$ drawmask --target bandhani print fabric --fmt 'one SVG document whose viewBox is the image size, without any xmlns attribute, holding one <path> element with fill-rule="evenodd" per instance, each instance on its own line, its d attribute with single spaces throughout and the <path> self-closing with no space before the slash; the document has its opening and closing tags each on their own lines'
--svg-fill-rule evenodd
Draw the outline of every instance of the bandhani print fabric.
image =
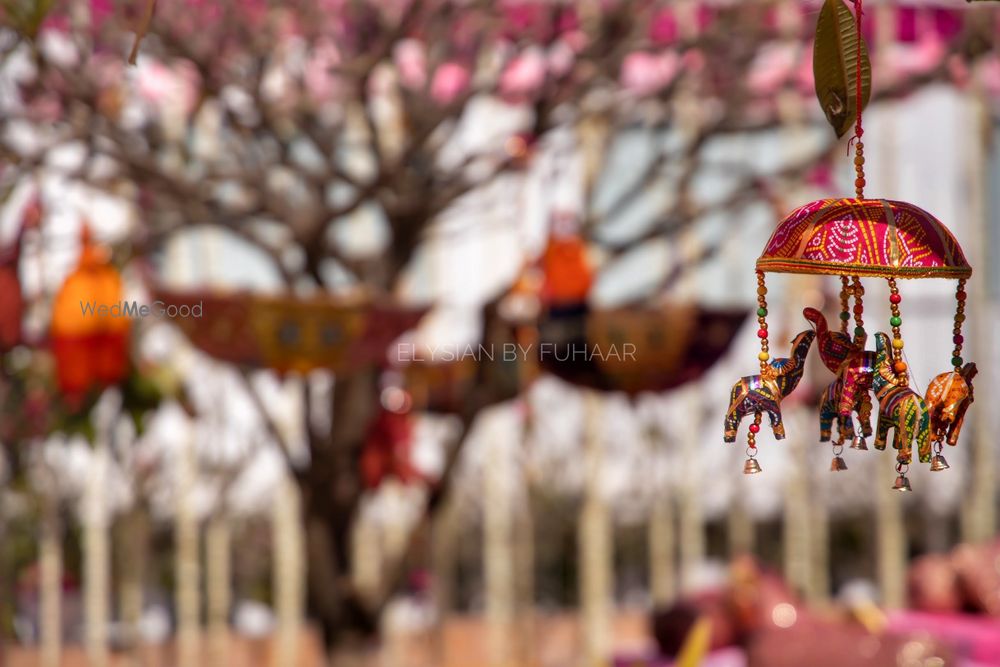
<svg viewBox="0 0 1000 667">
<path fill-rule="evenodd" d="M 971 274 L 971 269 L 957 241 L 948 229 L 931 214 L 916 206 L 905 202 L 873 199 L 859 200 L 846 198 L 817 200 L 798 208 L 780 222 L 757 262 L 757 270 L 773 272 L 912 278 L 936 277 L 943 278 L 968 278 Z"/>
</svg>

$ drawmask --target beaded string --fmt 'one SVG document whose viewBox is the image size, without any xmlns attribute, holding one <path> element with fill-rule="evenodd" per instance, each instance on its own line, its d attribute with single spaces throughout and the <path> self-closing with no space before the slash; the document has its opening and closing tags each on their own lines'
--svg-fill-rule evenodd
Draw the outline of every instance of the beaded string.
<svg viewBox="0 0 1000 667">
<path fill-rule="evenodd" d="M 965 320 L 965 306 L 967 295 L 965 289 L 966 279 L 960 279 L 956 291 L 956 312 L 954 320 L 953 337 L 954 348 L 951 362 L 955 373 L 959 373 L 964 360 L 961 355 L 965 337 L 962 334 L 962 326 Z M 943 427 L 939 432 L 931 434 L 935 456 L 940 456 L 943 449 L 942 441 L 945 435 L 945 430 Z"/>
<path fill-rule="evenodd" d="M 855 342 L 863 341 L 866 337 L 866 333 L 864 327 L 863 315 L 864 311 L 863 299 L 865 292 L 859 276 L 853 276 L 853 286 L 854 302 L 853 310 L 855 322 L 854 335 Z"/>
<path fill-rule="evenodd" d="M 758 356 L 762 376 L 769 367 L 768 363 L 770 359 L 768 337 L 768 329 L 766 318 L 768 312 L 766 298 L 767 290 L 763 271 L 757 271 L 757 294 L 758 306 L 757 315 L 759 327 L 758 336 L 760 340 L 761 350 Z M 750 424 L 747 439 L 747 446 L 746 453 L 749 459 L 754 459 L 757 453 L 756 442 L 756 435 L 760 430 L 760 426 L 762 419 L 762 413 L 756 412 L 754 416 L 754 421 Z"/>
<path fill-rule="evenodd" d="M 853 276 L 853 292 L 855 301 L 853 309 L 855 322 L 854 335 L 854 342 L 863 349 L 867 336 L 864 326 L 863 316 L 864 312 L 863 299 L 865 292 L 860 276 Z M 866 391 L 862 395 L 861 403 L 858 412 L 860 420 L 864 422 L 868 420 L 872 411 L 872 405 L 870 393 Z M 852 447 L 856 449 L 867 449 L 863 434 L 858 432 Z"/>
<path fill-rule="evenodd" d="M 857 31 L 858 45 L 856 76 L 856 112 L 855 135 L 852 139 L 855 146 L 855 156 L 854 161 L 856 173 L 855 187 L 857 200 L 863 200 L 865 182 L 864 165 L 865 161 L 862 138 L 864 132 L 862 125 L 862 66 L 861 49 L 862 41 L 861 24 L 863 11 L 862 6 L 862 0 L 854 0 Z"/>
<path fill-rule="evenodd" d="M 768 366 L 769 359 L 768 326 L 766 322 L 767 310 L 766 296 L 767 292 L 764 275 L 763 271 L 757 271 L 757 279 L 758 285 L 757 292 L 758 308 L 757 312 L 759 327 L 757 334 L 760 340 L 761 350 L 758 356 L 761 370 L 764 371 Z"/>
<path fill-rule="evenodd" d="M 841 279 L 840 306 L 841 306 L 840 319 L 841 332 L 847 334 L 849 323 L 851 316 L 849 309 L 849 299 L 851 294 L 851 290 L 848 276 L 842 274 Z"/>
<path fill-rule="evenodd" d="M 961 355 L 964 339 L 962 332 L 962 326 L 966 318 L 964 311 L 967 297 L 965 289 L 966 279 L 959 279 L 956 295 L 956 312 L 954 320 L 953 338 L 954 348 L 951 362 L 956 372 L 959 371 L 963 363 L 963 359 Z"/>
<path fill-rule="evenodd" d="M 889 320 L 893 336 L 892 345 L 893 370 L 899 378 L 901 386 L 909 383 L 906 374 L 908 367 L 901 357 L 904 344 L 900 328 L 902 323 L 899 306 L 902 299 L 895 278 L 889 277 L 888 282 L 890 293 L 889 297 L 891 316 Z"/>
</svg>

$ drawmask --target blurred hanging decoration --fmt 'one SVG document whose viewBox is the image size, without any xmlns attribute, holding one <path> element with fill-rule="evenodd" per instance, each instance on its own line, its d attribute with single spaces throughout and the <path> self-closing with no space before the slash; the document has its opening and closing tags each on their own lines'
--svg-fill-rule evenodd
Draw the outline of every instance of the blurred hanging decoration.
<svg viewBox="0 0 1000 667">
<path fill-rule="evenodd" d="M 915 441 L 919 460 L 937 471 L 949 468 L 941 452 L 944 440 L 954 445 L 971 401 L 975 364 L 964 364 L 962 326 L 965 320 L 966 282 L 973 272 L 955 238 L 939 219 L 908 202 L 865 198 L 862 111 L 870 96 L 871 70 L 861 29 L 864 13 L 861 0 L 855 0 L 853 15 L 843 0 L 825 0 L 818 20 L 813 64 L 817 98 L 839 138 L 853 128 L 856 199 L 819 199 L 793 211 L 779 223 L 756 264 L 761 375 L 744 377 L 734 388 L 730 409 L 725 421 L 725 441 L 734 442 L 739 420 L 747 411 L 755 414 L 748 435 L 746 473 L 760 472 L 755 441 L 763 413 L 769 414 L 777 440 L 784 437 L 779 406 L 790 387 L 780 385 L 781 371 L 790 360 L 770 361 L 766 272 L 841 276 L 840 331 L 831 331 L 819 310 L 807 307 L 802 314 L 814 325 L 823 364 L 837 376 L 823 394 L 820 411 L 820 441 L 831 441 L 834 420 L 839 432 L 833 446 L 832 472 L 848 469 L 842 455 L 844 443 L 851 438 L 851 449 L 867 450 L 866 438 L 872 434 L 870 416 L 873 408 L 869 392 L 873 390 L 879 405 L 874 448 L 885 449 L 888 431 L 893 428 L 897 476 L 893 489 L 911 490 L 906 474 Z M 899 278 L 945 278 L 958 280 L 950 371 L 934 378 L 924 398 L 913 389 L 904 356 Z M 863 277 L 886 279 L 889 290 L 889 334 L 877 333 L 875 352 L 865 349 L 868 338 L 864 324 Z M 853 413 L 859 416 L 860 432 L 854 432 Z"/>
<path fill-rule="evenodd" d="M 317 296 L 305 298 L 290 294 L 271 296 L 247 293 L 222 293 L 211 291 L 174 291 L 153 284 L 152 289 L 158 312 L 163 312 L 180 328 L 194 345 L 211 356 L 228 362 L 285 372 L 305 373 L 320 368 L 343 374 L 355 372 L 371 364 L 385 364 L 391 343 L 402 334 L 415 326 L 426 311 L 426 307 L 410 307 L 361 293 L 351 296 Z"/>
<path fill-rule="evenodd" d="M 747 315 L 743 310 L 710 310 L 691 303 L 666 303 L 608 308 L 591 308 L 588 302 L 594 279 L 586 242 L 581 234 L 577 214 L 565 211 L 553 213 L 549 242 L 540 261 L 542 281 L 538 327 L 538 344 L 531 347 L 540 368 L 570 383 L 605 391 L 622 391 L 633 396 L 643 392 L 665 391 L 697 379 L 725 353 Z M 671 327 L 665 330 L 662 322 L 671 322 Z"/>
<path fill-rule="evenodd" d="M 543 276 L 542 299 L 545 304 L 556 307 L 577 307 L 585 303 L 593 282 L 593 274 L 587 254 L 587 245 L 579 233 L 576 215 L 568 212 L 553 213 L 549 240 L 541 259 L 541 268 Z"/>
<path fill-rule="evenodd" d="M 421 481 L 423 477 L 412 461 L 413 425 L 411 412 L 413 403 L 409 393 L 394 382 L 383 387 L 378 412 L 369 425 L 360 456 L 360 472 L 366 489 L 376 489 L 387 477 L 393 477 L 404 484 Z"/>
<path fill-rule="evenodd" d="M 17 235 L 10 247 L 0 248 L 0 321 L 0 353 L 6 352 L 22 342 L 22 322 L 24 311 L 24 302 L 19 279 L 19 263 L 25 234 L 28 229 L 37 228 L 40 223 L 42 212 L 40 201 L 36 197 L 29 202 L 24 211 Z"/>
<path fill-rule="evenodd" d="M 88 223 L 84 221 L 81 234 L 81 255 L 76 269 L 68 275 L 54 298 L 50 329 L 52 348 L 56 361 L 58 386 L 70 404 L 80 404 L 88 392 L 117 383 L 126 377 L 128 370 L 128 350 L 130 319 L 123 311 L 122 277 L 111 262 L 109 249 L 93 241 Z"/>
</svg>

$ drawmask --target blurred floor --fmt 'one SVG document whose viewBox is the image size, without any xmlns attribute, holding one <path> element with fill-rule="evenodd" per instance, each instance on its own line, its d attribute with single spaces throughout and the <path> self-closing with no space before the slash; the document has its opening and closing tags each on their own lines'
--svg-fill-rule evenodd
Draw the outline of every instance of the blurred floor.
<svg viewBox="0 0 1000 667">
<path fill-rule="evenodd" d="M 483 619 L 477 616 L 450 617 L 441 632 L 403 633 L 362 657 L 351 667 L 468 667 L 472 665 L 489 665 L 489 631 Z M 551 614 L 536 613 L 534 621 L 534 660 L 516 659 L 509 666 L 570 667 L 579 664 L 580 632 L 577 616 L 569 613 Z M 229 667 L 271 667 L 271 643 L 269 639 L 252 640 L 233 636 L 230 640 L 225 665 Z M 644 612 L 619 612 L 614 621 L 614 645 L 618 651 L 630 651 L 646 645 L 646 617 Z M 130 667 L 135 664 L 144 667 L 174 667 L 176 652 L 172 644 L 143 646 L 139 662 L 131 662 L 126 654 L 115 654 L 109 667 Z M 319 639 L 315 632 L 308 632 L 303 636 L 302 653 L 297 667 L 321 667 Z M 2 667 L 37 667 L 40 658 L 34 648 L 9 647 L 8 662 Z M 86 667 L 87 659 L 81 646 L 70 646 L 64 650 L 62 667 Z M 210 659 L 207 642 L 203 642 L 204 666 L 217 667 L 216 661 Z"/>
</svg>

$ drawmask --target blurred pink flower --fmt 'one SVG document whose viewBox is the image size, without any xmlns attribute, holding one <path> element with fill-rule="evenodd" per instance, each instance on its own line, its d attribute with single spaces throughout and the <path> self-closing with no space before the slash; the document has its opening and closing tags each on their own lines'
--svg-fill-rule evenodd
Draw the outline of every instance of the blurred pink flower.
<svg viewBox="0 0 1000 667">
<path fill-rule="evenodd" d="M 576 53 L 572 46 L 565 41 L 561 39 L 555 42 L 548 52 L 548 68 L 551 73 L 556 76 L 563 76 L 571 70 L 575 61 Z"/>
<path fill-rule="evenodd" d="M 430 91 L 432 99 L 441 104 L 449 104 L 453 101 L 468 88 L 470 80 L 470 72 L 465 66 L 452 62 L 446 62 L 439 66 L 434 75 Z"/>
<path fill-rule="evenodd" d="M 689 72 L 696 73 L 701 72 L 706 66 L 706 59 L 703 53 L 698 49 L 689 49 L 682 54 L 682 69 Z"/>
<path fill-rule="evenodd" d="M 137 80 L 138 94 L 156 107 L 169 103 L 178 105 L 176 108 L 186 115 L 192 111 L 196 103 L 199 84 L 197 70 L 191 63 L 181 63 L 170 69 L 157 61 L 150 61 L 140 68 Z"/>
<path fill-rule="evenodd" d="M 808 170 L 805 176 L 805 182 L 811 185 L 828 191 L 832 191 L 835 185 L 833 168 L 829 160 L 824 159 L 816 163 L 812 168 Z"/>
<path fill-rule="evenodd" d="M 403 39 L 396 46 L 394 52 L 394 58 L 398 73 L 400 82 L 403 86 L 414 89 L 423 88 L 427 80 L 427 60 L 424 45 L 416 39 Z"/>
<path fill-rule="evenodd" d="M 512 35 L 516 36 L 528 31 L 533 27 L 538 25 L 542 19 L 543 6 L 537 2 L 518 1 L 505 3 L 503 10 L 506 23 Z"/>
<path fill-rule="evenodd" d="M 802 58 L 799 63 L 795 75 L 795 82 L 800 92 L 804 95 L 813 94 L 815 89 L 813 67 L 811 58 Z M 811 53 L 814 45 L 810 42 L 804 46 L 802 53 Z"/>
<path fill-rule="evenodd" d="M 644 52 L 637 52 L 629 54 L 623 61 L 621 75 L 621 80 L 624 87 L 631 92 L 640 95 L 648 95 L 656 92 L 667 86 L 679 72 L 681 59 L 676 53 L 669 51 L 661 54 L 655 54 Z"/>
<path fill-rule="evenodd" d="M 983 61 L 978 68 L 979 77 L 986 90 L 993 96 L 1000 96 L 1000 58 L 993 56 Z"/>
<path fill-rule="evenodd" d="M 314 101 L 320 103 L 328 101 L 336 95 L 339 79 L 331 70 L 341 62 L 341 54 L 332 40 L 325 38 L 318 42 L 309 59 L 305 64 L 303 72 L 303 79 L 308 96 Z"/>
<path fill-rule="evenodd" d="M 935 33 L 926 33 L 914 44 L 894 44 L 883 53 L 883 63 L 886 69 L 886 76 L 890 81 L 908 78 L 928 73 L 939 65 L 943 60 L 947 51 L 946 46 Z"/>
<path fill-rule="evenodd" d="M 510 61 L 500 77 L 500 91 L 503 96 L 509 98 L 517 98 L 530 97 L 540 89 L 545 82 L 547 65 L 544 55 L 538 48 L 531 48 Z"/>
<path fill-rule="evenodd" d="M 962 57 L 957 54 L 952 54 L 948 59 L 948 67 L 949 75 L 953 83 L 959 87 L 963 88 L 967 86 L 971 78 L 971 73 L 968 64 L 964 61 Z"/>
<path fill-rule="evenodd" d="M 751 66 L 748 78 L 748 87 L 755 93 L 759 95 L 766 95 L 776 92 L 792 75 L 798 63 L 809 58 L 800 58 L 801 53 L 797 44 L 782 43 L 771 43 L 765 45 L 760 49 Z"/>
<path fill-rule="evenodd" d="M 664 9 L 657 14 L 651 21 L 649 29 L 649 38 L 654 44 L 661 45 L 671 44 L 677 37 L 677 23 L 673 12 L 668 9 Z"/>
</svg>

